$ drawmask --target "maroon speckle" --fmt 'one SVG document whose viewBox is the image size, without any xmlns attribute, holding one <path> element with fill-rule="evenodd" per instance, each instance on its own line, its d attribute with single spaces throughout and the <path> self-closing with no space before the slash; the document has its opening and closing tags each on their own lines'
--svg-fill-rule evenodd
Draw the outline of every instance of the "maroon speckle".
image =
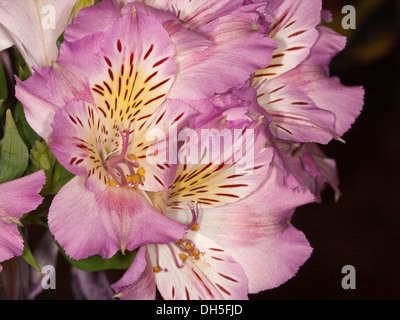
<svg viewBox="0 0 400 320">
<path fill-rule="evenodd" d="M 160 65 L 166 61 L 167 59 L 168 61 L 168 57 L 164 58 L 155 63 L 152 67 L 154 68 Z"/>
<path fill-rule="evenodd" d="M 144 60 L 146 60 L 149 56 L 153 50 L 154 47 L 153 44 L 152 44 L 146 53 L 144 57 Z"/>
</svg>

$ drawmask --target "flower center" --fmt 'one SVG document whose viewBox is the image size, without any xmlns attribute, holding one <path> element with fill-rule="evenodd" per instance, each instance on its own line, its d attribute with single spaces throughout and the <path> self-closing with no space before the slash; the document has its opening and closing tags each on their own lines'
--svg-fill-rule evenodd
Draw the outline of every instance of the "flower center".
<svg viewBox="0 0 400 320">
<path fill-rule="evenodd" d="M 187 259 L 190 258 L 190 259 L 199 260 L 201 252 L 198 250 L 192 240 L 191 240 L 185 235 L 183 238 L 173 244 L 169 243 L 167 245 L 170 251 L 176 267 L 180 269 L 184 267 Z M 198 230 L 199 226 L 198 224 L 199 210 L 197 202 L 194 207 L 190 204 L 187 205 L 191 211 L 192 215 L 192 221 L 186 226 L 186 230 L 190 229 L 194 231 Z M 159 263 L 159 254 L 157 244 L 156 246 L 156 265 L 153 269 L 153 272 L 157 273 L 162 272 L 166 272 L 169 270 L 161 267 Z M 174 244 L 178 248 L 180 252 L 177 257 L 176 253 L 173 247 Z"/>
<path fill-rule="evenodd" d="M 127 130 L 123 131 L 117 123 L 115 124 L 119 131 L 122 139 L 122 149 L 120 154 L 111 156 L 105 160 L 103 160 L 103 164 L 111 178 L 108 182 L 110 186 L 115 187 L 124 187 L 137 188 L 141 184 L 144 179 L 145 175 L 145 171 L 136 161 L 135 155 L 128 153 L 129 140 L 131 123 L 129 125 Z"/>
</svg>

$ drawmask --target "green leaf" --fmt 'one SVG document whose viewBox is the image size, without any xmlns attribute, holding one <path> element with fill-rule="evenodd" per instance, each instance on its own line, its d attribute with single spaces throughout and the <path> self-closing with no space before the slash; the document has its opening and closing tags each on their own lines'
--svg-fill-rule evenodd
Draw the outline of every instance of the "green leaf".
<svg viewBox="0 0 400 320">
<path fill-rule="evenodd" d="M 64 41 L 64 31 L 59 37 L 56 42 L 57 47 L 59 50 L 61 46 Z"/>
<path fill-rule="evenodd" d="M 27 79 L 32 75 L 30 67 L 27 65 L 19 50 L 15 47 L 13 47 L 13 50 L 9 53 L 12 54 L 13 60 L 13 74 L 18 75 L 18 76 L 21 81 L 25 81 Z"/>
<path fill-rule="evenodd" d="M 108 259 L 104 259 L 99 255 L 94 255 L 84 259 L 79 260 L 75 260 L 68 256 L 63 249 L 59 245 L 60 251 L 65 258 L 74 266 L 81 270 L 91 272 L 103 270 L 112 270 L 110 269 L 119 270 L 125 270 L 129 268 L 136 254 L 136 251 L 126 251 L 124 256 L 119 250 L 113 257 Z"/>
<path fill-rule="evenodd" d="M 69 181 L 75 176 L 67 170 L 58 162 L 48 146 L 44 141 L 35 141 L 34 145 L 30 152 L 31 156 L 32 163 L 36 166 L 37 169 L 43 169 L 46 175 L 46 183 L 43 188 L 41 194 L 46 196 L 47 195 L 53 195 L 57 194 L 60 189 Z M 31 170 L 34 168 L 28 168 Z"/>
<path fill-rule="evenodd" d="M 21 81 L 24 81 L 28 79 L 32 74 L 29 68 L 25 63 L 23 66 L 19 66 L 18 71 L 18 76 Z"/>
<path fill-rule="evenodd" d="M 18 130 L 15 124 L 10 110 L 7 110 L 6 115 L 6 120 L 3 138 L 1 139 L 0 144 L 0 183 L 6 182 L 21 177 L 24 173 L 28 165 L 29 159 L 29 153 L 27 147 L 24 142 L 21 138 L 19 134 Z"/>
<path fill-rule="evenodd" d="M 23 232 L 22 232 L 21 228 L 18 228 L 21 235 L 24 240 L 24 248 L 23 253 L 21 256 L 26 262 L 38 271 L 40 272 L 41 271 L 39 266 L 36 261 L 30 248 L 26 242 L 24 236 Z"/>
<path fill-rule="evenodd" d="M 70 172 L 66 169 L 57 161 L 56 161 L 53 172 L 51 182 L 49 194 L 50 194 L 54 195 L 58 193 L 61 188 L 74 177 L 76 176 Z"/>
<path fill-rule="evenodd" d="M 20 222 L 25 226 L 27 226 L 33 224 L 39 225 L 44 227 L 48 229 L 47 221 L 48 211 L 54 197 L 52 196 L 46 196 L 48 197 L 44 197 L 43 202 L 34 210 L 25 214 L 21 217 Z"/>
<path fill-rule="evenodd" d="M 25 143 L 27 145 L 28 149 L 32 148 L 37 140 L 41 140 L 41 137 L 31 128 L 26 119 L 25 116 L 24 110 L 22 104 L 18 101 L 13 109 L 13 117 L 19 132 L 22 139 Z"/>
</svg>

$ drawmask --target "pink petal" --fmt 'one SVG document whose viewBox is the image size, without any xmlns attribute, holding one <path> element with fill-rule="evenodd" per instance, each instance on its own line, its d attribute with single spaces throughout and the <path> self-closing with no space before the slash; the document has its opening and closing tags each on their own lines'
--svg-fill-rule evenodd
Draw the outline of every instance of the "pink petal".
<svg viewBox="0 0 400 320">
<path fill-rule="evenodd" d="M 55 197 L 49 211 L 49 228 L 55 238 L 70 256 L 75 259 L 82 259 L 94 254 L 99 254 L 104 258 L 109 258 L 119 250 L 133 250 L 146 243 L 164 243 L 178 240 L 184 234 L 185 226 L 170 220 L 154 208 L 142 192 L 126 188 L 109 188 L 102 192 L 96 193 L 87 191 L 84 186 L 84 177 L 76 177 L 66 184 Z"/>
<path fill-rule="evenodd" d="M 9 213 L 1 208 L 0 209 L 0 262 L 13 258 L 15 256 L 20 256 L 23 252 L 23 240 L 18 230 L 17 224 L 3 220 L 9 218 Z M 0 265 L 0 273 L 2 269 Z"/>
<path fill-rule="evenodd" d="M 36 209 L 43 199 L 39 194 L 45 182 L 45 175 L 43 171 L 40 171 L 15 180 L 0 184 L 0 192 L 1 196 L 0 201 L 0 262 L 22 254 L 23 250 L 23 240 L 18 230 L 17 224 L 20 224 L 19 220 L 22 216 L 24 214 Z"/>
<path fill-rule="evenodd" d="M 72 24 L 68 25 L 65 29 L 64 39 L 67 41 L 75 41 L 83 38 L 86 36 L 94 34 L 99 32 L 103 32 L 109 29 L 113 23 L 120 15 L 120 9 L 116 2 L 112 0 L 101 0 L 98 4 L 81 9 Z"/>
<path fill-rule="evenodd" d="M 195 3 L 189 4 L 188 9 L 196 11 L 192 14 L 187 11 L 189 16 L 188 21 L 195 14 L 210 16 L 208 18 L 216 20 L 203 19 L 194 25 L 195 29 L 183 27 L 174 15 L 170 12 L 160 10 L 135 2 L 135 8 L 140 12 L 146 12 L 158 18 L 168 30 L 176 48 L 176 54 L 174 58 L 179 71 L 176 76 L 175 83 L 169 94 L 170 99 L 199 99 L 211 97 L 215 93 L 221 93 L 233 86 L 240 85 L 247 80 L 252 72 L 259 68 L 266 66 L 269 62 L 271 53 L 276 44 L 258 30 L 255 11 L 233 10 L 239 4 L 234 1 L 224 8 L 223 3 L 212 6 Z M 150 1 L 149 4 L 161 9 L 169 9 L 177 15 L 182 14 L 176 11 L 174 3 L 169 6 L 164 3 Z M 128 5 L 123 9 L 123 13 L 129 11 L 132 6 Z M 182 8 L 187 5 L 182 2 L 177 6 Z M 231 72 L 234 65 L 235 72 Z"/>
<path fill-rule="evenodd" d="M 71 172 L 77 175 L 84 175 L 96 167 L 96 163 L 101 163 L 100 155 L 98 153 L 97 138 L 97 123 L 101 123 L 96 109 L 91 105 L 82 101 L 71 101 L 60 111 L 55 116 L 52 125 L 54 131 L 50 134 L 50 138 L 48 145 L 61 164 Z M 93 159 L 89 156 L 96 157 Z"/>
<path fill-rule="evenodd" d="M 164 102 L 173 83 L 176 69 L 173 57 L 175 50 L 167 32 L 156 18 L 137 12 L 133 18 L 132 12 L 116 20 L 109 31 L 105 33 L 101 48 L 101 52 L 93 57 L 92 69 L 89 78 L 95 105 L 102 109 L 113 127 L 116 120 L 124 126 L 129 122 L 134 122 L 134 127 L 136 131 L 159 106 Z"/>
<path fill-rule="evenodd" d="M 271 62 L 268 67 L 257 71 L 256 74 L 256 84 L 260 83 L 264 79 L 271 79 L 294 68 L 307 57 L 318 36 L 318 32 L 315 28 L 320 22 L 321 0 L 305 0 L 301 1 L 273 1 L 269 6 L 268 11 L 274 19 L 273 23 L 270 27 L 269 36 L 277 42 L 278 47 L 273 53 Z"/>
<path fill-rule="evenodd" d="M 254 293 L 275 287 L 283 283 L 295 275 L 300 266 L 308 259 L 312 250 L 303 233 L 297 230 L 289 223 L 294 210 L 298 206 L 314 201 L 313 195 L 305 189 L 290 189 L 285 187 L 283 183 L 284 172 L 272 166 L 269 175 L 262 186 L 255 192 L 242 200 L 222 207 L 204 210 L 202 215 L 199 219 L 199 227 L 198 232 L 212 239 L 226 249 L 243 268 L 249 281 L 249 292 Z"/>
<path fill-rule="evenodd" d="M 333 138 L 339 137 L 333 130 L 335 118 L 332 112 L 318 108 L 305 92 L 298 88 L 289 84 L 280 81 L 281 77 L 277 77 L 260 85 L 257 90 L 259 103 L 268 113 L 273 118 L 270 127 L 271 131 L 274 136 L 281 139 L 300 142 L 310 142 L 327 143 Z"/>
<path fill-rule="evenodd" d="M 42 170 L 35 173 L 1 184 L 0 185 L 0 192 L 1 196 L 0 201 L 0 207 L 6 210 L 16 218 L 20 218 L 23 214 L 33 210 L 42 202 L 43 198 L 39 194 L 46 181 L 45 173 Z"/>
<path fill-rule="evenodd" d="M 162 268 L 168 269 L 168 271 L 154 274 L 158 289 L 162 295 L 164 299 L 169 300 L 173 299 L 180 300 L 192 300 L 205 299 L 220 300 L 224 299 L 243 300 L 247 299 L 247 280 L 242 268 L 234 259 L 234 258 L 215 242 L 199 233 L 195 232 L 189 231 L 188 236 L 194 243 L 200 254 L 199 260 L 187 258 L 185 266 L 181 269 L 177 268 L 172 257 L 171 250 L 165 245 L 161 245 L 157 246 L 159 251 L 159 263 Z M 154 246 L 149 246 L 149 253 L 154 267 L 156 264 L 156 254 Z M 177 256 L 180 252 L 174 244 L 173 249 Z"/>
<path fill-rule="evenodd" d="M 344 134 L 350 127 L 360 113 L 364 102 L 364 89 L 359 86 L 344 86 L 338 77 L 329 77 L 327 64 L 337 51 L 343 44 L 343 38 L 326 27 L 319 27 L 320 37 L 310 54 L 310 57 L 295 69 L 281 76 L 280 81 L 296 86 L 305 92 L 314 102 L 320 108 L 332 112 L 335 116 L 334 131 L 340 136 Z"/>
<path fill-rule="evenodd" d="M 23 82 L 17 79 L 16 92 L 16 97 L 23 104 L 26 117 L 29 124 L 41 137 L 47 138 L 51 131 L 51 126 L 55 113 L 64 107 L 67 102 L 74 100 L 80 100 L 89 102 L 93 101 L 87 76 L 89 61 L 91 57 L 98 49 L 99 42 L 102 38 L 98 36 L 91 38 L 83 43 L 79 42 L 72 44 L 63 43 L 60 57 L 53 66 L 44 68 L 34 68 L 35 72 L 30 78 Z"/>
<path fill-rule="evenodd" d="M 257 23 L 254 17 L 250 13 L 240 12 L 236 12 L 226 16 L 220 17 L 210 39 L 214 44 L 205 50 L 200 52 L 194 52 L 185 56 L 180 62 L 178 66 L 180 71 L 177 75 L 175 79 L 176 86 L 171 89 L 170 98 L 191 99 L 200 99 L 210 97 L 214 93 L 220 93 L 224 92 L 231 87 L 242 84 L 248 79 L 250 74 L 256 70 L 268 65 L 272 52 L 275 48 L 275 43 L 256 29 Z"/>
<path fill-rule="evenodd" d="M 339 188 L 339 181 L 336 163 L 337 162 L 333 159 L 328 158 L 316 144 L 307 144 L 306 148 L 312 159 L 314 161 L 318 171 L 323 177 L 323 185 L 316 189 L 317 191 L 313 193 L 317 195 L 319 194 L 317 193 L 322 191 L 325 184 L 328 183 L 335 192 L 335 199 L 338 200 L 341 195 L 341 192 Z M 306 159 L 303 159 L 303 162 L 305 162 L 305 167 L 309 172 L 308 165 Z M 313 162 L 310 166 L 314 166 Z"/>
<path fill-rule="evenodd" d="M 182 101 L 167 99 L 152 115 L 145 120 L 134 133 L 133 143 L 130 152 L 136 156 L 136 160 L 140 167 L 143 167 L 146 173 L 145 179 L 140 187 L 141 189 L 154 192 L 162 190 L 170 186 L 174 179 L 175 167 L 177 163 L 177 149 L 178 145 L 175 139 L 184 126 L 188 124 L 191 118 L 195 115 L 195 111 L 186 103 Z"/>
<path fill-rule="evenodd" d="M 162 10 L 167 10 L 176 13 L 181 20 L 192 29 L 201 32 L 206 25 L 217 20 L 221 17 L 231 13 L 242 6 L 243 0 L 214 0 L 205 2 L 203 1 L 191 1 L 173 0 L 168 2 L 161 0 L 146 0 L 146 4 Z"/>
<path fill-rule="evenodd" d="M 147 246 L 141 246 L 139 249 L 131 265 L 120 280 L 113 284 L 112 287 L 115 291 L 121 300 L 154 300 L 156 297 L 156 286 L 151 263 L 147 250 Z"/>
<path fill-rule="evenodd" d="M 347 40 L 346 37 L 339 34 L 333 30 L 327 27 L 323 26 L 319 26 L 316 28 L 318 32 L 318 37 L 316 42 L 311 51 L 309 56 L 305 59 L 304 64 L 310 65 L 314 65 L 318 66 L 324 70 L 327 75 L 329 74 L 329 65 L 332 59 L 340 52 L 345 48 Z"/>
<path fill-rule="evenodd" d="M 177 170 L 175 179 L 172 185 L 171 193 L 168 202 L 169 210 L 179 212 L 183 209 L 187 209 L 186 204 L 197 202 L 205 207 L 223 206 L 228 203 L 235 202 L 251 193 L 258 188 L 263 181 L 268 171 L 268 167 L 273 157 L 274 152 L 272 148 L 265 147 L 268 140 L 262 124 L 251 123 L 219 131 L 214 128 L 210 130 L 199 130 L 201 134 L 190 137 L 190 141 L 179 150 L 181 160 Z M 218 145 L 219 140 L 223 141 Z"/>
<path fill-rule="evenodd" d="M 306 144 L 300 145 L 296 143 L 292 143 L 287 141 L 278 141 L 278 146 L 284 162 L 288 169 L 303 186 L 307 186 L 310 191 L 314 194 L 317 202 L 321 202 L 321 193 L 327 184 L 329 184 L 335 192 L 335 199 L 338 200 L 341 194 L 339 187 L 339 180 L 335 160 L 326 157 L 325 155 L 316 144 Z"/>
</svg>

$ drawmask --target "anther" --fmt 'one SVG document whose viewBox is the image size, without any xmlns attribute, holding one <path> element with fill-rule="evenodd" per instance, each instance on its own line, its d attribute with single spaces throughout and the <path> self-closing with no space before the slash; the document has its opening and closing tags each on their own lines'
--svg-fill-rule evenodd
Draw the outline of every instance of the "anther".
<svg viewBox="0 0 400 320">
<path fill-rule="evenodd" d="M 137 170 L 137 174 L 143 178 L 144 180 L 145 172 L 145 171 L 143 167 L 141 167 Z"/>
<path fill-rule="evenodd" d="M 197 223 L 195 223 L 193 227 L 192 226 L 191 230 L 196 231 L 199 229 L 199 224 Z"/>
<path fill-rule="evenodd" d="M 141 183 L 142 181 L 142 176 L 141 176 L 138 174 L 134 174 L 132 175 L 128 175 L 126 179 L 126 182 L 128 185 L 129 186 L 137 185 Z"/>
<path fill-rule="evenodd" d="M 133 154 L 129 154 L 127 155 L 128 159 L 129 159 L 133 161 L 137 160 L 136 159 L 136 156 Z"/>
<path fill-rule="evenodd" d="M 112 187 L 119 187 L 119 186 L 116 182 L 112 180 L 108 180 L 108 184 Z"/>
<path fill-rule="evenodd" d="M 182 253 L 178 255 L 180 256 L 179 257 L 182 261 L 186 261 L 187 259 L 187 255 L 186 255 Z"/>
<path fill-rule="evenodd" d="M 158 266 L 154 266 L 156 267 L 153 267 L 153 271 L 154 273 L 158 273 L 162 271 L 161 270 Z"/>
</svg>

